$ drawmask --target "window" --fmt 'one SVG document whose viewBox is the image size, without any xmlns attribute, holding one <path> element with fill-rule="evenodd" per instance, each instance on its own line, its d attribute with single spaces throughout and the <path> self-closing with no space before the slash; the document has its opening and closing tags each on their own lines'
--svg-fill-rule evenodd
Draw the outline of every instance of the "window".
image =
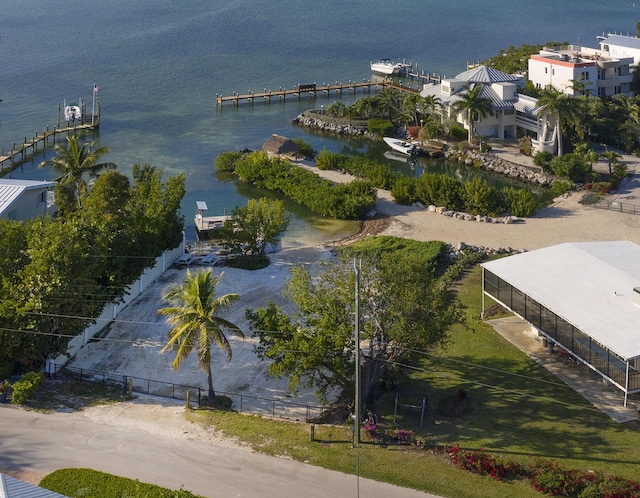
<svg viewBox="0 0 640 498">
<path fill-rule="evenodd" d="M 548 72 L 548 68 L 546 66 L 545 68 L 545 74 L 549 73 Z"/>
<path fill-rule="evenodd" d="M 47 191 L 43 191 L 38 194 L 37 203 L 39 205 L 46 202 L 47 200 Z"/>
</svg>

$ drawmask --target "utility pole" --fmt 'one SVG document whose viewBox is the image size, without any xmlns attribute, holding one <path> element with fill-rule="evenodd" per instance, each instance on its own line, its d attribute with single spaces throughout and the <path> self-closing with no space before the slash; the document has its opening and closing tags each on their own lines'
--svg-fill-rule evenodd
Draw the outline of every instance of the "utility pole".
<svg viewBox="0 0 640 498">
<path fill-rule="evenodd" d="M 360 311 L 359 307 L 360 295 L 360 281 L 361 259 L 358 266 L 354 259 L 355 279 L 355 444 L 360 445 L 360 426 L 362 418 L 361 415 L 361 385 L 360 354 Z"/>
</svg>

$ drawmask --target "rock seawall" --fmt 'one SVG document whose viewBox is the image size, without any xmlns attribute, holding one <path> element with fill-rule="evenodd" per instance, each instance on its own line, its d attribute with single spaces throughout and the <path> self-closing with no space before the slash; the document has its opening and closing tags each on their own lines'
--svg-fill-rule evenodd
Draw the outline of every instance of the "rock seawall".
<svg viewBox="0 0 640 498">
<path fill-rule="evenodd" d="M 478 167 L 486 170 L 498 173 L 505 176 L 541 186 L 550 186 L 555 177 L 546 173 L 502 159 L 490 153 L 482 153 L 472 150 L 466 151 L 452 150 L 450 149 L 445 152 L 445 158 L 452 161 L 456 161 L 464 164 L 470 166 Z"/>
<path fill-rule="evenodd" d="M 294 124 L 336 134 L 354 136 L 372 139 L 374 138 L 367 130 L 366 126 L 357 126 L 350 124 L 333 122 L 329 120 L 324 120 L 316 117 L 306 116 L 303 114 L 299 114 L 293 121 Z"/>
</svg>

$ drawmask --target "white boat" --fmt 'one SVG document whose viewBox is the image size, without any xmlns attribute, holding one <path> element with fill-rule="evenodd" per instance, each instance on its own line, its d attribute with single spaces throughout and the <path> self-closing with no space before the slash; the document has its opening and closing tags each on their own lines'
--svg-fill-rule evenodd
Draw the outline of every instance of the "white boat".
<svg viewBox="0 0 640 498">
<path fill-rule="evenodd" d="M 67 104 L 65 100 L 64 113 L 65 121 L 73 123 L 82 123 L 82 113 L 81 106 L 74 102 Z"/>
<path fill-rule="evenodd" d="M 387 145 L 396 151 L 409 156 L 415 156 L 420 154 L 424 151 L 419 147 L 417 142 L 409 142 L 401 139 L 389 137 L 384 137 L 383 139 Z"/>
<path fill-rule="evenodd" d="M 405 65 L 401 63 L 394 62 L 389 59 L 381 59 L 376 62 L 370 62 L 371 71 L 377 73 L 388 75 L 393 75 L 397 74 L 402 70 Z"/>
</svg>

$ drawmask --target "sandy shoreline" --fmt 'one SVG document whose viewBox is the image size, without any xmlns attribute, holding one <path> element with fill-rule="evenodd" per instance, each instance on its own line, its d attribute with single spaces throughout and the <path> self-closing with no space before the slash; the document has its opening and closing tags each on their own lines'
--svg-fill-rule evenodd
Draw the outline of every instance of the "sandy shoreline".
<svg viewBox="0 0 640 498">
<path fill-rule="evenodd" d="M 215 273 L 226 272 L 219 289 L 219 293 L 238 292 L 242 298 L 224 316 L 248 331 L 248 326 L 244 314 L 245 309 L 265 306 L 270 300 L 286 309 L 291 305 L 280 293 L 293 265 L 312 265 L 321 259 L 330 256 L 330 247 L 375 234 L 391 235 L 423 241 L 439 240 L 455 246 L 461 243 L 493 249 L 510 248 L 517 250 L 531 250 L 565 242 L 627 240 L 640 244 L 640 216 L 585 207 L 580 204 L 582 193 L 574 193 L 555 200 L 551 206 L 538 210 L 536 216 L 515 224 L 491 224 L 455 219 L 417 207 L 396 205 L 387 191 L 378 191 L 377 216 L 365 222 L 360 233 L 321 247 L 286 248 L 270 256 L 273 262 L 267 269 L 251 272 L 230 268 L 214 268 Z M 109 341 L 88 343 L 71 362 L 72 366 L 189 385 L 205 385 L 205 374 L 196 369 L 194 359 L 190 357 L 177 372 L 170 368 L 171 355 L 158 355 L 165 341 L 168 328 L 156 311 L 162 304 L 160 297 L 165 286 L 184 277 L 185 269 L 171 269 L 166 273 L 122 313 L 110 328 Z M 142 395 L 130 402 L 87 408 L 69 415 L 76 417 L 87 417 L 99 423 L 122 425 L 146 431 L 156 436 L 191 439 L 215 445 L 236 446 L 236 441 L 225 438 L 211 428 L 204 428 L 183 419 L 183 402 Z M 253 352 L 254 338 L 248 337 L 243 340 L 230 338 L 234 354 L 231 364 L 223 361 L 222 352 L 214 356 L 214 381 L 217 391 L 237 392 L 287 399 L 286 380 L 272 380 L 265 375 L 267 367 Z M 640 168 L 637 158 L 624 156 L 632 176 L 611 199 L 640 205 Z M 331 171 L 321 171 L 309 164 L 297 163 L 329 179 L 338 182 L 350 181 L 351 176 Z M 317 405 L 313 392 L 307 391 L 291 401 Z M 34 484 L 43 476 L 18 475 Z"/>
</svg>

